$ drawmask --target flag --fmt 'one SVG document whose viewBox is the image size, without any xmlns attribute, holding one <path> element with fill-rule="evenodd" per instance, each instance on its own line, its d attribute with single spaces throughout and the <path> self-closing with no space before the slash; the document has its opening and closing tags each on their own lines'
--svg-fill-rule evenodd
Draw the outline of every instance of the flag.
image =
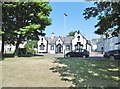
<svg viewBox="0 0 120 89">
<path fill-rule="evenodd" d="M 65 16 L 68 16 L 66 15 L 68 14 L 64 13 Z"/>
</svg>

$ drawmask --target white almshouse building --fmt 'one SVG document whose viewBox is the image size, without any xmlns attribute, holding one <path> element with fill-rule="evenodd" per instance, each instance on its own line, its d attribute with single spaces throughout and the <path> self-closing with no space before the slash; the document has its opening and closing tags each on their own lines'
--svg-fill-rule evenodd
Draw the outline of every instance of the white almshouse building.
<svg viewBox="0 0 120 89">
<path fill-rule="evenodd" d="M 6 53 L 10 53 L 8 52 L 13 53 L 15 50 L 16 46 L 11 44 L 4 44 L 4 52 Z M 19 48 L 24 48 L 24 47 L 27 42 L 22 43 L 24 44 L 21 43 L 19 46 Z M 0 43 L 0 49 L 1 51 L 2 42 L 1 40 Z"/>
<path fill-rule="evenodd" d="M 97 51 L 101 51 L 105 52 L 111 50 L 113 50 L 120 49 L 120 33 L 118 37 L 113 37 L 107 38 L 101 37 L 99 42 L 97 44 Z M 118 43 L 118 44 L 117 45 L 117 43 Z"/>
<path fill-rule="evenodd" d="M 100 40 L 100 38 L 93 38 L 95 39 L 91 39 L 92 49 L 92 51 L 97 51 L 97 44 Z"/>
<path fill-rule="evenodd" d="M 65 53 L 72 51 L 70 50 L 80 49 L 78 48 L 87 49 L 90 53 L 92 48 L 91 46 L 91 42 L 84 37 L 80 32 L 76 32 L 74 36 L 64 37 L 58 36 L 60 37 L 56 37 L 54 33 L 52 33 L 51 37 L 45 37 L 39 36 L 38 46 L 37 50 L 40 54 L 41 52 L 44 53 L 53 53 L 51 54 L 60 53 L 64 53 L 65 50 Z M 14 52 L 15 50 L 15 45 L 10 44 L 5 44 L 4 47 L 5 54 L 7 52 Z M 24 48 L 24 45 L 28 42 L 24 42 L 24 43 L 19 45 L 19 48 Z M 1 46 L 1 42 L 3 41 L 0 41 L 0 46 Z M 0 48 L 1 50 L 1 47 Z"/>
<path fill-rule="evenodd" d="M 51 54 L 60 53 L 64 53 L 64 52 L 66 53 L 71 51 L 72 50 L 78 49 L 80 48 L 87 49 L 90 53 L 91 51 L 91 45 L 90 41 L 87 40 L 80 32 L 76 32 L 74 36 L 64 37 L 58 36 L 60 37 L 56 37 L 54 33 L 52 33 L 51 37 L 49 37 L 39 36 L 38 47 L 38 52 L 41 53 L 53 53 Z"/>
</svg>

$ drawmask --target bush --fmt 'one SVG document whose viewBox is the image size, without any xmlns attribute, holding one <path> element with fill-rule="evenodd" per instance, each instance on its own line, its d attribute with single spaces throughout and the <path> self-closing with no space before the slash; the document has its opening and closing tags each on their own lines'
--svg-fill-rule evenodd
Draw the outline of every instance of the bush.
<svg viewBox="0 0 120 89">
<path fill-rule="evenodd" d="M 36 48 L 37 48 L 37 41 L 28 41 L 25 45 L 25 47 L 27 51 L 28 52 L 30 52 L 34 54 L 37 52 L 33 49 Z"/>
</svg>

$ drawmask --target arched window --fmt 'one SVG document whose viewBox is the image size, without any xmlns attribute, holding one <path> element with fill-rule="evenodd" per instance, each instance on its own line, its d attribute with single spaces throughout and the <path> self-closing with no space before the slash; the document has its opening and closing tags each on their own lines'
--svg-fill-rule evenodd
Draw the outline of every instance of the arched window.
<svg viewBox="0 0 120 89">
<path fill-rule="evenodd" d="M 80 41 L 80 36 L 76 37 L 78 38 L 78 41 Z"/>
<path fill-rule="evenodd" d="M 75 49 L 81 49 L 83 46 L 84 45 L 80 43 L 82 42 L 77 42 L 76 46 L 75 44 Z"/>
<path fill-rule="evenodd" d="M 54 50 L 54 45 L 51 45 L 51 50 Z"/>
<path fill-rule="evenodd" d="M 66 45 L 66 50 L 69 51 L 70 49 L 70 45 Z"/>
<path fill-rule="evenodd" d="M 44 50 L 45 45 L 42 43 L 41 44 L 39 47 L 40 47 L 40 50 Z"/>
<path fill-rule="evenodd" d="M 43 38 L 41 38 L 42 43 L 43 42 Z"/>
</svg>

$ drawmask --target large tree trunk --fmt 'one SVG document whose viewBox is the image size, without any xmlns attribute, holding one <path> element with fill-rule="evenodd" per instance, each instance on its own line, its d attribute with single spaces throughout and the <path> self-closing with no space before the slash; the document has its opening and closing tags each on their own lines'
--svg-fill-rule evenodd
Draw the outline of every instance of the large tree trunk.
<svg viewBox="0 0 120 89">
<path fill-rule="evenodd" d="M 2 41 L 2 45 L 1 52 L 2 59 L 4 59 L 4 41 Z"/>
<path fill-rule="evenodd" d="M 2 36 L 2 40 L 1 51 L 1 57 L 3 61 L 4 58 L 4 44 L 5 42 L 3 37 Z"/>
</svg>

